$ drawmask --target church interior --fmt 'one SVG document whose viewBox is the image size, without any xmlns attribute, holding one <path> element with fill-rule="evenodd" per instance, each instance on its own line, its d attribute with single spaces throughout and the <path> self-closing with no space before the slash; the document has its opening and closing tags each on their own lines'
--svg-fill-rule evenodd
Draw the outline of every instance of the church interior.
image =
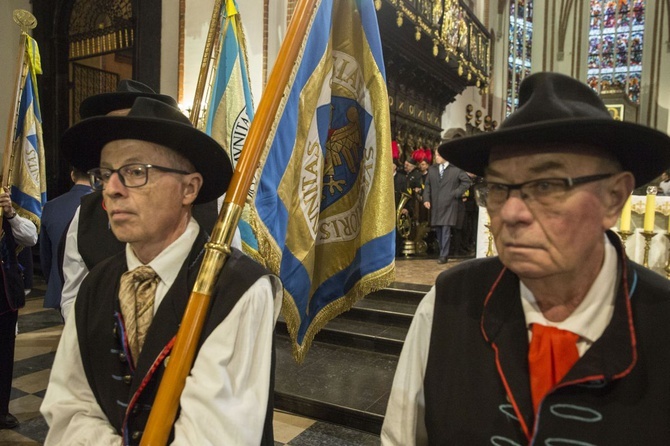
<svg viewBox="0 0 670 446">
<path fill-rule="evenodd" d="M 585 2 L 562 0 L 369 0 L 375 7 L 384 58 L 394 163 L 401 170 L 409 160 L 433 162 L 436 148 L 447 139 L 493 131 L 519 105 L 518 86 L 527 75 L 542 71 L 560 72 L 586 82 L 601 96 L 614 118 L 670 131 L 670 0 L 592 0 Z M 294 361 L 286 322 L 281 316 L 276 327 L 276 361 L 273 426 L 276 445 L 378 445 L 391 383 L 403 342 L 416 307 L 442 271 L 473 258 L 495 255 L 486 214 L 473 203 L 446 263 L 437 263 L 439 246 L 415 191 L 397 191 L 395 281 L 387 287 L 367 295 L 319 331 L 303 363 Z M 39 45 L 43 72 L 38 78 L 49 200 L 70 189 L 68 165 L 56 148 L 64 130 L 81 120 L 79 105 L 88 96 L 114 90 L 121 79 L 134 79 L 175 98 L 186 115 L 195 107 L 201 65 L 213 8 L 220 0 L 7 0 L 0 7 L 1 32 L 5 63 L 0 69 L 3 78 L 12 79 L 20 31 L 12 19 L 13 10 L 28 9 L 38 22 L 30 32 Z M 43 307 L 46 284 L 35 257 L 33 282 L 19 316 L 10 410 L 21 422 L 18 428 L 0 430 L 0 445 L 43 445 L 48 428 L 39 411 L 63 325 L 59 312 Z M 262 96 L 299 0 L 237 0 L 246 35 L 251 86 L 256 105 Z M 667 234 L 670 218 L 670 199 L 659 190 L 651 222 L 645 217 L 648 187 L 638 189 L 629 212 L 633 233 L 648 223 L 659 233 Z M 654 238 L 650 250 L 641 236 L 632 235 L 628 241 L 629 256 L 670 278 L 670 236 Z M 0 127 L 4 136 L 8 131 L 10 91 L 0 92 Z M 660 178 L 647 185 L 659 189 Z"/>
</svg>

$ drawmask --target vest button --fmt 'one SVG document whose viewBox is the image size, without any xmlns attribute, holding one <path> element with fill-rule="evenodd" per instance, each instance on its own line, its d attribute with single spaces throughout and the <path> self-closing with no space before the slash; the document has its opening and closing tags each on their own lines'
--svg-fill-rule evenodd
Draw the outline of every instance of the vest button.
<svg viewBox="0 0 670 446">
<path fill-rule="evenodd" d="M 123 353 L 119 353 L 119 359 L 121 362 L 125 362 L 127 361 L 127 357 L 125 353 L 121 352 Z"/>
<path fill-rule="evenodd" d="M 141 431 L 134 431 L 131 436 L 132 439 L 135 440 L 139 440 L 142 436 L 143 432 Z"/>
<path fill-rule="evenodd" d="M 123 377 L 123 382 L 128 385 L 130 385 L 133 377 L 130 375 L 126 375 L 124 376 Z"/>
</svg>

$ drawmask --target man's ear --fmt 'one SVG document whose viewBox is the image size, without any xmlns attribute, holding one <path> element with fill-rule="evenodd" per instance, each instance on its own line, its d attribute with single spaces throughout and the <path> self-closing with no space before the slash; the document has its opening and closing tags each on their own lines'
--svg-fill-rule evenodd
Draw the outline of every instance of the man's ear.
<svg viewBox="0 0 670 446">
<path fill-rule="evenodd" d="M 195 173 L 184 175 L 184 195 L 182 203 L 185 205 L 191 205 L 195 200 L 202 186 L 203 182 L 203 176 L 199 173 L 195 172 Z"/>
<path fill-rule="evenodd" d="M 626 201 L 634 189 L 635 179 L 631 172 L 625 171 L 614 175 L 606 184 L 606 188 L 603 200 L 603 204 L 605 208 L 605 219 L 603 223 L 604 229 L 608 229 L 614 226 Z"/>
</svg>

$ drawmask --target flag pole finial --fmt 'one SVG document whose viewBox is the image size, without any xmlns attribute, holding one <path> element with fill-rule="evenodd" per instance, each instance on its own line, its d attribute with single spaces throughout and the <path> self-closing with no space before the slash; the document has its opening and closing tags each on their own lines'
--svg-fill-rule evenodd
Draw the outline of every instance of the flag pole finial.
<svg viewBox="0 0 670 446">
<path fill-rule="evenodd" d="M 13 20 L 18 24 L 21 29 L 22 33 L 27 33 L 28 30 L 33 29 L 37 26 L 37 20 L 33 14 L 26 10 L 21 9 L 17 9 L 13 11 Z"/>
</svg>

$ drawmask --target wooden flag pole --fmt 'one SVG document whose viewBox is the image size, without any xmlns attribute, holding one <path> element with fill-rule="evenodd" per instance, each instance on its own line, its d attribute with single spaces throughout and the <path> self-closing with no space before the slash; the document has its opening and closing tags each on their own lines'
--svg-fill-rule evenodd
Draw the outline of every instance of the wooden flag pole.
<svg viewBox="0 0 670 446">
<path fill-rule="evenodd" d="M 159 387 L 141 442 L 141 446 L 163 446 L 167 443 L 179 405 L 179 399 L 195 357 L 195 351 L 202 331 L 215 283 L 230 253 L 230 246 L 250 187 L 260 160 L 267 139 L 290 77 L 296 63 L 316 5 L 317 0 L 301 0 L 298 4 L 261 100 L 228 189 L 224 203 L 213 231 L 211 241 L 207 243 L 203 261 L 183 317 L 169 361 Z"/>
<path fill-rule="evenodd" d="M 215 38 L 220 32 L 221 15 L 222 7 L 224 0 L 215 0 L 214 6 L 209 29 L 204 48 L 202 61 L 192 107 L 189 118 L 192 124 L 199 129 L 198 123 L 200 115 L 205 86 L 208 76 Z"/>
<path fill-rule="evenodd" d="M 3 156 L 2 175 L 2 187 L 5 188 L 11 185 L 12 168 L 14 155 L 14 145 L 22 92 L 22 88 L 25 79 L 28 74 L 28 65 L 25 60 L 26 44 L 26 39 L 27 31 L 36 27 L 37 22 L 35 17 L 29 11 L 17 9 L 13 13 L 13 19 L 19 26 L 21 30 L 17 68 L 14 85 L 14 91 L 12 100 L 10 103 L 10 112 L 8 120 L 6 140 Z M 3 208 L 0 206 L 0 219 L 3 214 Z"/>
</svg>

